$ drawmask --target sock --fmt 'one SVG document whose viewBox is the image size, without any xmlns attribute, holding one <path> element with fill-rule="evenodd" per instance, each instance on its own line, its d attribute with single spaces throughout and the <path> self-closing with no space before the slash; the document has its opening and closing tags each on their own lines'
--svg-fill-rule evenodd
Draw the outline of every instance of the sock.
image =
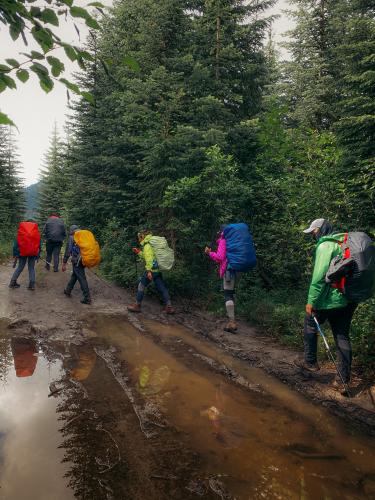
<svg viewBox="0 0 375 500">
<path fill-rule="evenodd" d="M 228 317 L 231 321 L 235 321 L 234 308 L 234 301 L 232 300 L 227 300 L 225 304 L 227 312 Z"/>
</svg>

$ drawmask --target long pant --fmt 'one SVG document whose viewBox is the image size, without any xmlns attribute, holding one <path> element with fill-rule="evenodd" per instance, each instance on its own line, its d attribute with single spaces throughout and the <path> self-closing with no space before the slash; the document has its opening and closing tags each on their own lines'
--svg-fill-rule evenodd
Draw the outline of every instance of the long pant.
<svg viewBox="0 0 375 500">
<path fill-rule="evenodd" d="M 71 293 L 78 279 L 83 295 L 84 299 L 90 299 L 90 293 L 85 273 L 85 269 L 81 262 L 77 265 L 73 264 L 72 268 L 72 272 L 70 280 L 67 285 L 66 290 L 69 293 Z"/>
<path fill-rule="evenodd" d="M 141 278 L 139 282 L 138 287 L 136 298 L 136 302 L 140 305 L 143 300 L 146 287 L 153 281 L 157 289 L 161 295 L 164 305 L 170 305 L 171 303 L 169 293 L 167 288 L 163 280 L 161 273 L 152 273 L 153 279 L 152 281 L 148 279 L 147 272 L 145 272 Z"/>
<path fill-rule="evenodd" d="M 14 272 L 12 278 L 11 277 L 11 282 L 16 282 L 18 278 L 22 272 L 27 262 L 28 264 L 29 280 L 30 284 L 34 285 L 35 283 L 35 264 L 37 259 L 38 258 L 34 256 L 32 257 L 19 257 L 18 260 L 18 266 Z"/>
<path fill-rule="evenodd" d="M 352 357 L 352 350 L 349 335 L 352 318 L 358 304 L 354 303 L 349 303 L 346 307 L 322 310 L 315 311 L 315 315 L 319 323 L 323 324 L 327 319 L 331 327 L 336 347 L 337 360 L 338 368 L 345 382 L 349 382 L 351 369 Z M 305 361 L 309 363 L 317 363 L 317 339 L 319 334 L 314 320 L 312 316 L 306 314 L 304 326 L 304 341 Z"/>
<path fill-rule="evenodd" d="M 61 251 L 62 246 L 62 242 L 56 242 L 49 240 L 47 240 L 46 245 L 46 251 L 47 255 L 46 260 L 48 267 L 51 263 L 52 259 L 53 256 L 53 262 L 54 270 L 58 272 L 59 263 L 59 259 Z"/>
</svg>

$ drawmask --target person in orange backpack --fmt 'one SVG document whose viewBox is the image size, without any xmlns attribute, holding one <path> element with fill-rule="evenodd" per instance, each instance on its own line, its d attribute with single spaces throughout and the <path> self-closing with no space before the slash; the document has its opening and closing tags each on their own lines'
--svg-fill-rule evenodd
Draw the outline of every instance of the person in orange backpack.
<svg viewBox="0 0 375 500">
<path fill-rule="evenodd" d="M 70 232 L 65 251 L 63 259 L 62 271 L 65 272 L 69 258 L 71 258 L 72 264 L 72 274 L 69 282 L 64 290 L 64 294 L 69 298 L 73 289 L 78 280 L 83 294 L 83 297 L 80 303 L 91 305 L 91 298 L 85 272 L 85 267 L 82 262 L 81 254 L 79 246 L 74 242 L 74 233 L 80 229 L 77 225 L 72 225 L 70 228 Z"/>
<path fill-rule="evenodd" d="M 14 241 L 13 250 L 13 256 L 18 262 L 18 266 L 12 276 L 9 287 L 15 289 L 21 286 L 16 282 L 22 272 L 27 262 L 28 265 L 29 279 L 29 284 L 28 289 L 33 291 L 35 288 L 35 264 L 40 255 L 41 247 L 41 236 L 37 224 L 31 220 L 20 222 L 16 240 Z"/>
</svg>

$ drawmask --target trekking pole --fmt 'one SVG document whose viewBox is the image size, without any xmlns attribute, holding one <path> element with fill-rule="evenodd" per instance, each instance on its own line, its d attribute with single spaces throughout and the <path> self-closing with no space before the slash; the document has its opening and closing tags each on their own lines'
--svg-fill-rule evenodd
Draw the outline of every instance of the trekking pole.
<svg viewBox="0 0 375 500">
<path fill-rule="evenodd" d="M 313 318 L 317 327 L 319 333 L 322 338 L 327 352 L 329 357 L 333 363 L 338 374 L 345 388 L 348 397 L 351 397 L 351 394 L 349 388 L 342 375 L 341 372 L 338 367 L 332 353 L 326 338 L 324 334 L 316 317 L 313 314 Z"/>
</svg>

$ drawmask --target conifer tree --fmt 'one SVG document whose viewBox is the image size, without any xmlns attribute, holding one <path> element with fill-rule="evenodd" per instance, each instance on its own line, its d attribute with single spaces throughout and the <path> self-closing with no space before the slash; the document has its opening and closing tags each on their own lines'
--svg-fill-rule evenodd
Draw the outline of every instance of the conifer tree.
<svg viewBox="0 0 375 500">
<path fill-rule="evenodd" d="M 23 190 L 19 176 L 20 170 L 20 162 L 17 150 L 17 145 L 14 137 L 14 133 L 11 126 L 0 126 L 0 197 L 1 201 L 0 208 L 0 228 L 4 231 L 12 229 L 22 216 L 24 209 L 24 201 Z"/>
<path fill-rule="evenodd" d="M 40 177 L 39 198 L 39 206 L 38 210 L 40 222 L 44 222 L 52 213 L 60 214 L 64 206 L 64 197 L 66 189 L 66 180 L 64 164 L 63 144 L 58 132 L 57 124 L 55 123 L 50 139 L 50 145 L 45 155 Z"/>
</svg>

